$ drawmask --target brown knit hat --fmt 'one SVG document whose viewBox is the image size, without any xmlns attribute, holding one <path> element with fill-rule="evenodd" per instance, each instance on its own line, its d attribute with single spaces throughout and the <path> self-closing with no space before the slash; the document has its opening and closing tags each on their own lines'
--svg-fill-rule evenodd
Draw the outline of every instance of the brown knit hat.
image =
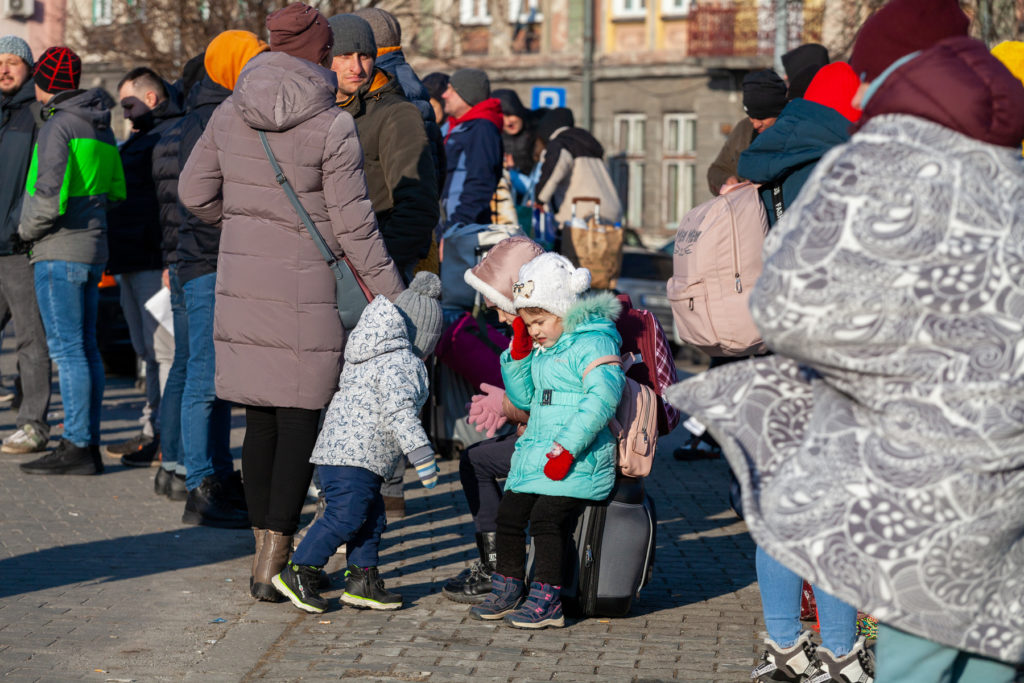
<svg viewBox="0 0 1024 683">
<path fill-rule="evenodd" d="M 39 58 L 36 63 L 33 74 L 34 82 L 44 91 L 51 94 L 69 90 L 76 90 L 79 86 L 82 65 L 79 56 L 69 48 L 61 46 L 48 48 Z"/>
<path fill-rule="evenodd" d="M 301 2 L 295 2 L 269 15 L 266 21 L 270 39 L 270 50 L 283 52 L 320 65 L 330 56 L 333 45 L 333 34 L 326 18 L 316 9 Z"/>
</svg>

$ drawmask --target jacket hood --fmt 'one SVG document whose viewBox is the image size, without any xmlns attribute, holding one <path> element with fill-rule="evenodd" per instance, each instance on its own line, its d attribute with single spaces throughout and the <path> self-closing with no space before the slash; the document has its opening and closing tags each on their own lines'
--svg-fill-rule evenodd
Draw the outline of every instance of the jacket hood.
<svg viewBox="0 0 1024 683">
<path fill-rule="evenodd" d="M 199 82 L 190 95 L 188 108 L 191 109 L 203 106 L 217 106 L 233 93 L 230 90 L 218 84 L 207 75 Z"/>
<path fill-rule="evenodd" d="M 570 149 L 575 157 L 590 157 L 603 158 L 604 152 L 603 146 L 586 130 L 576 127 L 563 127 L 552 133 L 549 139 L 548 144 L 556 138 Z"/>
<path fill-rule="evenodd" d="M 570 307 L 563 320 L 563 332 L 568 333 L 575 333 L 587 331 L 597 331 L 613 334 L 619 344 L 621 339 L 615 327 L 615 323 L 622 311 L 622 304 L 615 295 L 609 292 L 600 292 L 582 296 Z"/>
<path fill-rule="evenodd" d="M 463 117 L 449 119 L 450 124 L 448 133 L 445 140 L 462 124 L 472 120 L 482 119 L 489 121 L 494 124 L 500 133 L 503 128 L 503 116 L 500 101 L 496 98 L 489 98 L 480 102 L 469 109 Z"/>
<path fill-rule="evenodd" d="M 116 104 L 103 88 L 94 88 L 86 91 L 68 91 L 67 97 L 60 97 L 65 93 L 58 93 L 50 102 L 43 106 L 43 113 L 44 119 L 48 119 L 59 111 L 67 112 L 85 120 L 99 130 L 109 129 L 111 117 L 110 109 Z"/>
<path fill-rule="evenodd" d="M 344 357 L 346 363 L 361 363 L 390 352 L 405 349 L 411 349 L 406 325 L 397 307 L 383 295 L 378 295 L 364 310 L 358 323 L 349 336 L 345 348 Z"/>
<path fill-rule="evenodd" d="M 242 71 L 233 94 L 232 100 L 241 117 L 247 124 L 256 129 L 277 132 L 287 130 L 334 106 L 337 83 L 334 72 L 282 52 L 266 52 L 253 57 Z"/>
<path fill-rule="evenodd" d="M 474 267 L 465 271 L 464 281 L 489 301 L 508 314 L 515 315 L 512 287 L 518 279 L 518 274 L 521 267 L 544 252 L 543 248 L 531 239 L 522 235 L 503 240 L 486 252 L 482 260 Z"/>
<path fill-rule="evenodd" d="M 869 100 L 855 131 L 875 117 L 887 114 L 907 114 L 931 121 L 977 140 L 1000 146 L 1018 147 L 1024 137 L 1024 86 L 977 40 L 965 37 L 955 37 L 943 40 L 892 72 Z"/>
<path fill-rule="evenodd" d="M 788 103 L 774 125 L 762 132 L 740 156 L 738 172 L 741 176 L 757 183 L 772 181 L 792 170 L 818 160 L 833 147 L 846 142 L 849 138 L 850 121 L 835 109 L 803 99 L 797 99 Z"/>
</svg>

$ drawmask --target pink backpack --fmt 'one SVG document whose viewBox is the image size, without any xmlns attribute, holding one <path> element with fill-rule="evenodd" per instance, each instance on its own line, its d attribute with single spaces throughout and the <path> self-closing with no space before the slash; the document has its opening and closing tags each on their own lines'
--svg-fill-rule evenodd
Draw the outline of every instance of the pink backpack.
<svg viewBox="0 0 1024 683">
<path fill-rule="evenodd" d="M 679 338 L 711 356 L 743 356 L 765 352 L 766 348 L 748 309 L 749 294 L 762 270 L 761 250 L 769 226 L 765 209 L 756 185 L 746 182 L 730 186 L 719 196 L 692 209 L 681 220 L 675 240 L 673 276 L 666 286 Z"/>
<path fill-rule="evenodd" d="M 617 442 L 617 465 L 622 475 L 636 478 L 645 477 L 650 473 L 657 444 L 659 404 L 658 397 L 651 388 L 634 380 L 627 376 L 620 401 L 614 416 L 608 425 Z M 626 371 L 637 362 L 633 353 L 628 353 L 621 356 L 603 356 L 591 362 L 584 371 L 583 378 L 595 367 L 605 364 L 618 364 Z"/>
</svg>

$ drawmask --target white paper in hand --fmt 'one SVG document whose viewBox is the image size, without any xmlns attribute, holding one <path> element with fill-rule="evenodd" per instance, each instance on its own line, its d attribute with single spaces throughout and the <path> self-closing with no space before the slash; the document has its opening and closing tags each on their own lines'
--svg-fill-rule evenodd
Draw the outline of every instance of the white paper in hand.
<svg viewBox="0 0 1024 683">
<path fill-rule="evenodd" d="M 173 336 L 173 315 L 171 306 L 170 291 L 167 287 L 161 287 L 158 292 L 145 302 L 144 306 L 147 311 L 157 320 L 159 324 Z"/>
</svg>

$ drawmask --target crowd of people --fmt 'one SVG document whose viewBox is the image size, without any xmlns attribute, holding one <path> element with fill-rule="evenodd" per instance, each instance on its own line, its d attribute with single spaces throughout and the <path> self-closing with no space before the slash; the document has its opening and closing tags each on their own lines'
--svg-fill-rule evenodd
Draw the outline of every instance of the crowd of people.
<svg viewBox="0 0 1024 683">
<path fill-rule="evenodd" d="M 144 65 L 125 73 L 116 92 L 132 134 L 118 145 L 106 91 L 80 88 L 82 61 L 69 47 L 50 47 L 36 58 L 20 37 L 0 36 L 0 320 L 15 325 L 21 404 L 3 453 L 43 455 L 19 466 L 30 475 L 100 474 L 105 453 L 127 466 L 157 466 L 154 493 L 183 504 L 182 523 L 254 531 L 250 595 L 323 613 L 326 563 L 342 547 L 347 557 L 343 602 L 359 608 L 397 610 L 403 598 L 383 585 L 378 552 L 388 519 L 404 514 L 403 482 L 407 463 L 427 489 L 437 485 L 437 454 L 421 414 L 435 388 L 426 363 L 452 319 L 442 305 L 440 237 L 458 226 L 518 222 L 515 207 L 542 208 L 562 227 L 592 215 L 617 224 L 623 212 L 597 140 L 565 108 L 529 111 L 513 90 L 492 90 L 486 72 L 469 67 L 419 78 L 404 58 L 400 23 L 379 7 L 328 17 L 297 1 L 267 16 L 267 42 L 247 30 L 225 30 L 171 82 Z M 992 52 L 967 35 L 969 20 L 954 0 L 892 0 L 863 24 L 848 62 L 833 61 L 823 45 L 803 45 L 784 56 L 786 79 L 767 69 L 743 78 L 744 112 L 706 176 L 713 195 L 747 180 L 758 184 L 771 228 L 750 309 L 772 355 L 713 361 L 710 371 L 670 387 L 663 398 L 708 426 L 741 483 L 743 513 L 757 544 L 756 567 L 767 635 L 753 678 L 764 681 L 1015 681 L 1024 656 L 1020 582 L 1024 479 L 1020 376 L 1024 104 L 1024 44 L 1003 44 Z M 613 293 L 591 290 L 591 272 L 525 235 L 500 240 L 459 277 L 512 333 L 496 361 L 503 384 L 474 397 L 469 420 L 490 436 L 460 453 L 459 477 L 475 526 L 479 560 L 446 582 L 441 592 L 478 619 L 529 629 L 565 626 L 561 600 L 568 522 L 583 503 L 605 501 L 617 481 L 617 442 L 609 428 L 626 385 L 617 320 L 623 308 Z M 96 338 L 99 281 L 115 275 L 133 347 L 145 368 L 145 401 L 137 437 L 100 448 L 104 371 Z M 352 270 L 367 300 L 356 324 L 347 324 L 339 294 L 344 267 Z M 64 432 L 49 450 L 51 361 L 57 364 Z M 246 412 L 241 470 L 234 470 L 229 441 L 232 405 Z M 803 580 L 813 583 L 821 644 L 800 623 Z M 881 620 L 877 648 L 857 635 L 858 608 Z M 317 516 L 300 534 L 300 514 L 312 480 L 322 496 Z M 173 323 L 165 330 L 146 306 L 167 294 Z M 531 572 L 526 569 L 527 528 L 535 551 Z"/>
</svg>

